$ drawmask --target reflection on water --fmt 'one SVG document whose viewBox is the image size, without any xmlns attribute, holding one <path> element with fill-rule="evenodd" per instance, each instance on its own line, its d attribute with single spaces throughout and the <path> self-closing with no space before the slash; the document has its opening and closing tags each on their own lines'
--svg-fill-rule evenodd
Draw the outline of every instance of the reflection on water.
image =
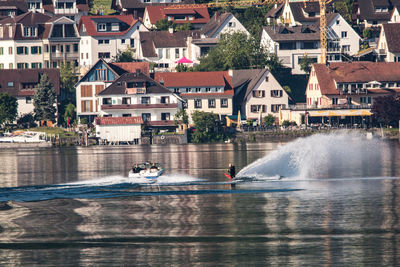
<svg viewBox="0 0 400 267">
<path fill-rule="evenodd" d="M 240 169 L 278 148 L 276 143 L 232 145 L 234 144 L 172 146 L 108 147 L 57 149 L 12 150 L 0 152 L 0 159 L 8 165 L 0 172 L 1 198 L 13 191 L 4 187 L 15 187 L 19 190 L 40 190 L 44 188 L 37 185 L 68 183 L 87 180 L 84 184 L 86 190 L 91 185 L 92 193 L 103 195 L 107 192 L 124 192 L 128 194 L 106 198 L 84 198 L 85 193 L 71 199 L 53 199 L 29 202 L 7 201 L 0 205 L 0 264 L 9 266 L 32 265 L 119 266 L 124 265 L 147 266 L 336 266 L 350 265 L 361 266 L 399 266 L 399 196 L 400 192 L 399 165 L 393 159 L 399 158 L 399 146 L 396 142 L 389 145 L 379 164 L 368 166 L 370 172 L 355 170 L 344 179 L 321 179 L 268 181 L 238 184 L 235 190 L 237 194 L 204 194 L 131 195 L 135 192 L 185 192 L 220 190 L 232 190 L 229 184 L 215 183 L 224 181 L 223 173 L 228 163 L 232 162 Z M 168 173 L 182 173 L 192 177 L 206 179 L 209 183 L 149 186 L 135 186 L 121 182 L 132 164 L 140 161 L 157 161 L 166 167 Z M 280 189 L 303 189 L 302 191 L 254 193 L 258 190 Z M 84 186 L 78 182 L 78 186 L 63 187 L 64 192 L 76 193 L 76 188 Z M 114 183 L 105 184 L 101 177 L 109 177 Z M 382 175 L 373 178 L 369 173 Z"/>
</svg>

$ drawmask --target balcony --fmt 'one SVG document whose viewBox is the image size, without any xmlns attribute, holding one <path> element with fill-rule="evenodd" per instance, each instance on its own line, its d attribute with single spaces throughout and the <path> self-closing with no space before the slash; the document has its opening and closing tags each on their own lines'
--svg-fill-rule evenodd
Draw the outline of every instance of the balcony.
<svg viewBox="0 0 400 267">
<path fill-rule="evenodd" d="M 73 15 L 78 14 L 79 10 L 76 8 L 62 8 L 64 9 L 55 8 L 54 11 L 55 9 L 55 14 L 60 14 Z"/>
<path fill-rule="evenodd" d="M 302 111 L 311 109 L 315 110 L 316 109 L 320 110 L 319 109 L 323 110 L 324 109 L 334 110 L 349 109 L 368 109 L 372 108 L 372 104 L 362 104 L 358 105 L 354 104 L 346 104 L 326 105 L 317 105 L 319 106 L 313 105 L 299 104 L 297 105 L 290 105 L 286 108 L 282 108 L 282 109 L 287 110 L 295 110 Z"/>
<path fill-rule="evenodd" d="M 121 110 L 140 109 L 162 109 L 169 108 L 173 109 L 178 108 L 178 104 L 177 103 L 173 103 L 167 104 L 158 103 L 156 104 L 119 104 L 111 105 L 105 104 L 101 105 L 101 109 L 105 111 L 106 110 Z"/>
</svg>

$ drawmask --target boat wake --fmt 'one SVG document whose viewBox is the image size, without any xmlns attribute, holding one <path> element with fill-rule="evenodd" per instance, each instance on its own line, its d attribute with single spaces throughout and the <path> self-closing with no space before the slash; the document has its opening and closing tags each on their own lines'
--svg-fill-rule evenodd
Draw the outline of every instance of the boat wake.
<svg viewBox="0 0 400 267">
<path fill-rule="evenodd" d="M 387 145 L 382 141 L 374 139 L 367 139 L 359 133 L 351 132 L 337 132 L 329 134 L 317 134 L 304 138 L 300 138 L 290 143 L 286 144 L 264 157 L 247 166 L 238 173 L 236 177 L 241 178 L 253 178 L 257 180 L 270 180 L 278 177 L 304 179 L 317 178 L 360 177 L 364 177 L 367 175 L 379 176 L 387 149 Z"/>
</svg>

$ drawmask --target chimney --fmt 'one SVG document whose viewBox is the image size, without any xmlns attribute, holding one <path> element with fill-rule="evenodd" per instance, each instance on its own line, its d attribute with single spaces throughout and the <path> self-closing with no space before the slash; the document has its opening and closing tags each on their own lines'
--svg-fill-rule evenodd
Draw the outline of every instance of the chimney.
<svg viewBox="0 0 400 267">
<path fill-rule="evenodd" d="M 137 14 L 137 10 L 134 10 L 134 11 L 133 15 L 134 19 L 138 19 Z"/>
<path fill-rule="evenodd" d="M 219 16 L 219 12 L 217 12 L 219 11 L 215 12 L 215 16 L 214 14 L 215 20 L 217 20 Z"/>
</svg>

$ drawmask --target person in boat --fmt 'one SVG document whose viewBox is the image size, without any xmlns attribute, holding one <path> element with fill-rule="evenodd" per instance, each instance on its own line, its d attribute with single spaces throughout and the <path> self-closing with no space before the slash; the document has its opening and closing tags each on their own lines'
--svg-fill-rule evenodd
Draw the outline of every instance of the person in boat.
<svg viewBox="0 0 400 267">
<path fill-rule="evenodd" d="M 232 180 L 234 178 L 236 173 L 235 168 L 235 166 L 233 164 L 229 163 L 228 170 L 228 172 L 231 177 Z"/>
<path fill-rule="evenodd" d="M 157 171 L 158 169 L 158 168 L 155 163 L 152 163 L 151 168 L 150 166 L 150 171 L 153 172 Z"/>
<path fill-rule="evenodd" d="M 132 169 L 133 173 L 141 173 L 139 172 L 143 169 L 142 168 L 141 169 L 137 163 Z"/>
</svg>

